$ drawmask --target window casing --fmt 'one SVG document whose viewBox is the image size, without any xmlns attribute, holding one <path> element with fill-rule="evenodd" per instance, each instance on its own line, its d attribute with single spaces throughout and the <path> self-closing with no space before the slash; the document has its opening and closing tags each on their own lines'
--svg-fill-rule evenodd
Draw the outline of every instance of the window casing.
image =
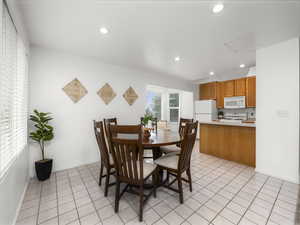
<svg viewBox="0 0 300 225">
<path fill-rule="evenodd" d="M 180 114 L 180 94 L 178 93 L 169 93 L 168 98 L 168 108 L 169 122 L 173 123 L 177 123 L 179 122 Z"/>
</svg>

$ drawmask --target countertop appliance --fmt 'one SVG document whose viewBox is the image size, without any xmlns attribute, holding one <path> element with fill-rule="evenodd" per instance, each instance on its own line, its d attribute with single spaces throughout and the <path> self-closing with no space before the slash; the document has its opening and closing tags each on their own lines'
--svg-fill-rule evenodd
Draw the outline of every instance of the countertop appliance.
<svg viewBox="0 0 300 225">
<path fill-rule="evenodd" d="M 246 100 L 245 96 L 237 96 L 235 97 L 224 97 L 224 108 L 229 109 L 234 109 L 245 108 L 246 106 Z"/>
<path fill-rule="evenodd" d="M 217 112 L 216 101 L 214 100 L 198 100 L 200 101 L 195 101 L 195 105 L 194 106 L 195 112 L 194 119 L 199 121 L 200 122 L 205 122 L 215 120 L 217 119 Z M 200 130 L 198 126 L 198 130 L 197 139 L 199 138 L 199 134 Z"/>
</svg>

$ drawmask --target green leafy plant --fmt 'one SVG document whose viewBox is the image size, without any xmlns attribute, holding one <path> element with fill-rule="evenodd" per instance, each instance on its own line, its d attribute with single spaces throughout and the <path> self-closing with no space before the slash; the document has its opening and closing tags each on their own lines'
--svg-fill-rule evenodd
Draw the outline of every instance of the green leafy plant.
<svg viewBox="0 0 300 225">
<path fill-rule="evenodd" d="M 142 125 L 146 126 L 148 123 L 148 122 L 153 120 L 153 116 L 152 113 L 147 110 L 146 111 L 146 112 L 144 116 L 142 121 Z"/>
<path fill-rule="evenodd" d="M 53 118 L 49 116 L 51 114 L 49 113 L 39 112 L 36 110 L 34 110 L 34 114 L 32 115 L 30 115 L 30 120 L 34 122 L 34 127 L 37 129 L 33 132 L 31 132 L 29 137 L 38 143 L 39 143 L 42 153 L 42 160 L 45 160 L 45 156 L 44 152 L 45 148 L 45 142 L 48 141 L 52 140 L 54 136 L 53 129 L 53 127 L 48 124 L 49 121 L 53 119 Z"/>
</svg>

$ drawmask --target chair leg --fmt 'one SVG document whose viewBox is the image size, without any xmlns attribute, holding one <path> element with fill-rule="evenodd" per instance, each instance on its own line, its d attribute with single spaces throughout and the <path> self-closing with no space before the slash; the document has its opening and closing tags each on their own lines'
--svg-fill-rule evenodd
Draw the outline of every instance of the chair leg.
<svg viewBox="0 0 300 225">
<path fill-rule="evenodd" d="M 107 197 L 108 193 L 109 182 L 110 174 L 110 168 L 107 168 L 106 173 L 107 171 L 106 178 L 105 188 L 105 192 L 104 196 Z"/>
<path fill-rule="evenodd" d="M 168 185 L 169 183 L 170 177 L 169 179 L 170 176 L 168 170 L 167 171 L 166 180 Z"/>
<path fill-rule="evenodd" d="M 100 171 L 99 180 L 99 185 L 100 187 L 102 182 L 103 170 L 104 166 L 102 162 L 101 163 Z"/>
<path fill-rule="evenodd" d="M 155 199 L 156 197 L 156 193 L 158 178 L 157 180 L 158 176 L 158 170 L 156 169 L 153 174 L 152 177 L 153 191 L 153 195 Z"/>
<path fill-rule="evenodd" d="M 139 192 L 140 196 L 140 202 L 139 217 L 139 221 L 142 222 L 143 220 L 143 214 L 144 198 L 144 192 L 143 185 L 141 185 L 140 188 L 140 194 Z"/>
<path fill-rule="evenodd" d="M 189 183 L 190 192 L 192 192 L 192 181 L 190 168 L 188 168 L 186 172 L 188 177 Z"/>
<path fill-rule="evenodd" d="M 120 192 L 120 183 L 117 179 L 116 184 L 115 199 L 115 212 L 118 213 L 119 207 Z"/>
<path fill-rule="evenodd" d="M 182 181 L 181 174 L 178 174 L 177 178 L 178 182 L 179 197 L 180 203 L 181 204 L 183 204 L 183 196 Z"/>
</svg>

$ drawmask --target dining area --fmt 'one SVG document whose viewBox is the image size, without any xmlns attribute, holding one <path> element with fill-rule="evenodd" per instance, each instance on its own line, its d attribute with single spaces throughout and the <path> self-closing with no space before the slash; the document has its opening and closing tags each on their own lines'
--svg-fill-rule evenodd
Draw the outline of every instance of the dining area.
<svg viewBox="0 0 300 225">
<path fill-rule="evenodd" d="M 120 201 L 124 195 L 135 195 L 137 200 L 135 203 L 137 207 L 138 220 L 142 223 L 144 208 L 147 208 L 148 201 L 152 198 L 157 199 L 157 189 L 165 189 L 176 194 L 180 204 L 184 204 L 184 196 L 186 191 L 192 192 L 192 179 L 190 163 L 193 150 L 196 139 L 198 123 L 192 119 L 180 118 L 177 132 L 166 129 L 158 129 L 158 122 L 156 118 L 152 119 L 148 124 L 143 123 L 144 119 L 142 116 L 140 125 L 129 125 L 119 124 L 117 118 L 106 118 L 101 121 L 93 121 L 95 135 L 99 150 L 100 158 L 100 167 L 98 185 L 104 189 L 104 197 L 110 196 L 109 192 L 113 193 L 114 212 L 118 215 L 120 207 Z M 184 183 L 187 183 L 189 189 L 184 189 Z"/>
</svg>

